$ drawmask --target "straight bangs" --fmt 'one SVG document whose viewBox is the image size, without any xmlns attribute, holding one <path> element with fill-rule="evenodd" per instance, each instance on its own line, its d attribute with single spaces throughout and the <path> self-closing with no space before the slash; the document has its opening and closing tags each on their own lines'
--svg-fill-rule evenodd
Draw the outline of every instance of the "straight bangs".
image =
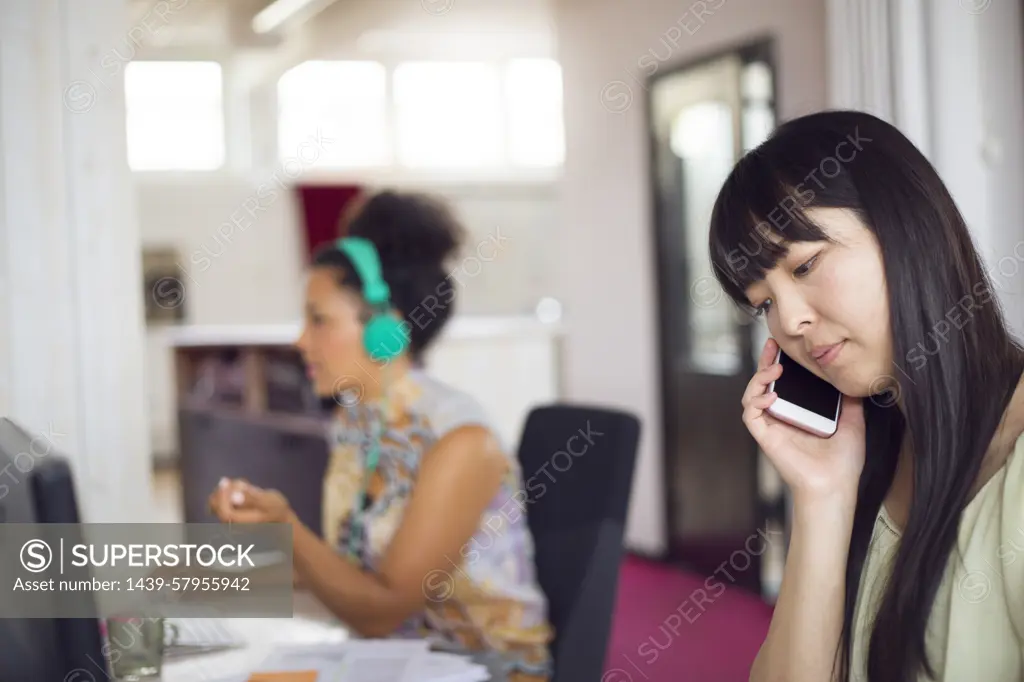
<svg viewBox="0 0 1024 682">
<path fill-rule="evenodd" d="M 827 234 L 807 215 L 806 210 L 814 206 L 815 193 L 784 173 L 773 172 L 763 158 L 755 151 L 742 158 L 724 183 L 712 211 L 709 235 L 710 259 L 714 273 L 721 287 L 740 308 L 754 314 L 745 293 L 749 287 L 759 281 L 787 255 L 789 243 L 829 240 Z"/>
</svg>

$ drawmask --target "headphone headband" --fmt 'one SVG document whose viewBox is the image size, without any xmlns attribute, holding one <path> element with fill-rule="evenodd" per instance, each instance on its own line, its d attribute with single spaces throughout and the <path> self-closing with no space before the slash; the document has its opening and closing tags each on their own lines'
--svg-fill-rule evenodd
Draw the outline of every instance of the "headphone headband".
<svg viewBox="0 0 1024 682">
<path fill-rule="evenodd" d="M 376 248 L 370 240 L 360 237 L 348 237 L 337 240 L 337 248 L 346 254 L 356 270 L 362 282 L 363 296 L 368 303 L 376 307 L 382 307 L 389 304 L 390 290 L 382 275 L 382 268 Z"/>
<path fill-rule="evenodd" d="M 383 278 L 381 262 L 376 248 L 372 242 L 362 237 L 346 237 L 337 240 L 336 245 L 338 249 L 347 255 L 362 282 L 362 295 L 365 301 L 375 309 L 371 318 L 366 324 L 364 331 L 364 347 L 371 358 L 377 361 L 388 361 L 400 355 L 406 349 L 409 339 L 400 322 L 391 316 L 390 288 Z"/>
</svg>

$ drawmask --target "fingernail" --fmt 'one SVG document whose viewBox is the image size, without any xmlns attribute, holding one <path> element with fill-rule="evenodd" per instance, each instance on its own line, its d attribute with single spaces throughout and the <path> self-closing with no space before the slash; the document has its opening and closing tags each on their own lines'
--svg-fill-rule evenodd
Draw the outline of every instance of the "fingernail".
<svg viewBox="0 0 1024 682">
<path fill-rule="evenodd" d="M 228 486 L 229 482 L 228 478 L 224 477 L 222 477 L 219 481 L 219 486 L 220 488 L 224 488 Z"/>
<path fill-rule="evenodd" d="M 234 491 L 231 495 L 230 499 L 233 505 L 240 505 L 244 503 L 244 494 L 240 491 Z"/>
</svg>

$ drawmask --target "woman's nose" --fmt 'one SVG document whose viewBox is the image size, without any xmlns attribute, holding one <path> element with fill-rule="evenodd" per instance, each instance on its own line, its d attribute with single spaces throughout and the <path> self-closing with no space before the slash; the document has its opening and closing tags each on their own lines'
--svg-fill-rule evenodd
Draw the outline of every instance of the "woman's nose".
<svg viewBox="0 0 1024 682">
<path fill-rule="evenodd" d="M 785 335 L 792 336 L 799 336 L 812 324 L 815 318 L 815 314 L 813 309 L 804 298 L 798 295 L 776 297 L 775 303 L 778 321 Z"/>
</svg>

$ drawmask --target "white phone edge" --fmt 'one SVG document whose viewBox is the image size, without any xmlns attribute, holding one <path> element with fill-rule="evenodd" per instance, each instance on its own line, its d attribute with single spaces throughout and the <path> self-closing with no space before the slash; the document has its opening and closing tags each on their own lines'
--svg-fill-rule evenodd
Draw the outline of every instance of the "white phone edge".
<svg viewBox="0 0 1024 682">
<path fill-rule="evenodd" d="M 840 394 L 836 404 L 836 413 L 832 419 L 825 418 L 796 404 L 778 397 L 767 410 L 769 414 L 793 426 L 810 432 L 818 436 L 826 438 L 834 435 L 837 430 L 842 398 Z M 775 359 L 775 363 L 779 362 L 782 352 L 780 347 Z M 769 393 L 774 391 L 775 387 L 774 379 L 768 389 Z"/>
</svg>

